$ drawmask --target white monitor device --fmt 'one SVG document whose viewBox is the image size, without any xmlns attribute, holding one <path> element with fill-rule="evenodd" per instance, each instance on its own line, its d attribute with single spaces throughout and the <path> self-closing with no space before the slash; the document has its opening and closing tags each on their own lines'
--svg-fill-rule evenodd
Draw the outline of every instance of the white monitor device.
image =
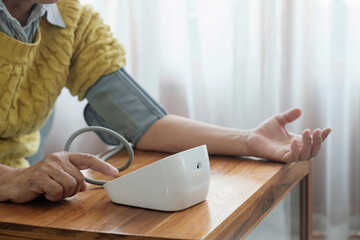
<svg viewBox="0 0 360 240">
<path fill-rule="evenodd" d="M 114 203 L 163 211 L 178 211 L 188 208 L 205 200 L 209 191 L 210 181 L 210 171 L 209 158 L 206 145 L 202 145 L 172 155 L 111 181 L 104 181 L 85 177 L 86 182 L 98 185 L 103 185 L 110 198 Z M 64 150 L 68 152 L 72 142 L 79 134 L 90 131 L 102 132 L 110 135 L 114 137 L 122 143 L 129 153 L 129 158 L 126 164 L 116 169 L 121 171 L 129 167 L 134 159 L 134 153 L 131 146 L 124 137 L 112 130 L 99 126 L 91 126 L 79 130 L 73 133 L 66 142 Z M 119 146 L 106 155 L 106 159 L 114 155 L 123 148 Z"/>
<path fill-rule="evenodd" d="M 163 211 L 177 211 L 185 209 L 197 204 L 205 200 L 207 196 L 210 184 L 210 171 L 209 158 L 206 146 L 202 145 L 182 152 L 177 153 L 146 166 L 107 183 L 103 185 L 110 198 L 114 203 Z"/>
</svg>

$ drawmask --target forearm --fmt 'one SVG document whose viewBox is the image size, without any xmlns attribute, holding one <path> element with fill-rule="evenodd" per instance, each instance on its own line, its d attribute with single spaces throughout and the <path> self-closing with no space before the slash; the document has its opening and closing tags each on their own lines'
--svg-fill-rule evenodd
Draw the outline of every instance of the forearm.
<svg viewBox="0 0 360 240">
<path fill-rule="evenodd" d="M 247 141 L 248 131 L 221 127 L 189 119 L 174 115 L 169 115 L 155 122 L 143 136 L 137 144 L 137 149 L 170 152 L 177 152 L 201 145 L 206 143 L 209 154 L 234 155 L 247 155 Z"/>
</svg>

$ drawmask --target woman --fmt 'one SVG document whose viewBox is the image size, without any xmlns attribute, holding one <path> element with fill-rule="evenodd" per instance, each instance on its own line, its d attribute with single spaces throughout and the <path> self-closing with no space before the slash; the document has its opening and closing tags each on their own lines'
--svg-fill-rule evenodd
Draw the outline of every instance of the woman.
<svg viewBox="0 0 360 240">
<path fill-rule="evenodd" d="M 232 129 L 208 124 L 169 114 L 133 81 L 125 71 L 125 52 L 123 46 L 114 39 L 108 27 L 103 24 L 99 15 L 87 6 L 83 6 L 76 0 L 1 0 L 0 5 L 0 93 L 0 201 L 27 202 L 42 194 L 50 201 L 59 201 L 86 189 L 83 176 L 80 170 L 90 168 L 110 176 L 117 176 L 117 169 L 93 156 L 88 154 L 60 152 L 37 158 L 36 163 L 29 167 L 29 159 L 40 151 L 39 147 L 45 138 L 40 136 L 39 131 L 50 116 L 54 104 L 62 89 L 66 87 L 81 100 L 86 97 L 89 102 L 84 115 L 89 123 L 109 127 L 120 133 L 133 143 L 138 149 L 159 151 L 176 152 L 206 143 L 210 154 L 253 156 L 284 162 L 307 160 L 316 156 L 331 129 L 304 130 L 301 136 L 289 133 L 286 129 L 286 125 L 300 117 L 302 110 L 295 108 L 268 119 L 257 128 L 248 130 Z M 105 142 L 110 140 L 103 136 Z"/>
</svg>

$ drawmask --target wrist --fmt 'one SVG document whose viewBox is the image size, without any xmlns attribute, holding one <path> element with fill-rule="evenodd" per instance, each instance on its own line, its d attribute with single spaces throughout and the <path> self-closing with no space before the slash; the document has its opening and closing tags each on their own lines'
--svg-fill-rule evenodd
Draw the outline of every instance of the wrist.
<svg viewBox="0 0 360 240">
<path fill-rule="evenodd" d="M 249 151 L 249 140 L 251 133 L 252 130 L 238 130 L 237 133 L 237 145 L 236 143 L 237 154 L 235 155 L 242 156 L 249 156 L 251 155 Z"/>
<path fill-rule="evenodd" d="M 209 154 L 216 154 L 234 156 L 247 156 L 249 155 L 248 146 L 248 139 L 251 131 L 247 130 L 231 129 L 229 128 L 225 129 L 225 128 L 220 131 L 219 136 L 221 137 L 217 138 L 214 139 L 218 139 L 214 142 L 216 143 L 209 144 L 208 147 Z"/>
<path fill-rule="evenodd" d="M 11 187 L 13 179 L 11 176 L 15 176 L 16 169 L 3 165 L 0 164 L 0 202 L 2 202 L 11 200 L 12 187 Z"/>
</svg>

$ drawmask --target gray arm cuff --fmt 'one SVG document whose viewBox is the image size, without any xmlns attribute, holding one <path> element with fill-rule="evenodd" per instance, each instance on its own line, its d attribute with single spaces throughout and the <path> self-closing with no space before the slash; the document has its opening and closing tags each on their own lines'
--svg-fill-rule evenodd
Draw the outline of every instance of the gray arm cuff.
<svg viewBox="0 0 360 240">
<path fill-rule="evenodd" d="M 84 111 L 84 116 L 88 125 L 93 126 L 101 126 L 109 128 L 117 132 L 136 145 L 148 128 L 159 119 L 167 115 L 167 111 L 148 94 L 122 69 L 101 78 L 87 91 L 86 96 L 89 102 Z M 101 133 L 97 133 L 104 142 L 110 145 L 119 145 L 118 141 L 110 136 Z"/>
</svg>

